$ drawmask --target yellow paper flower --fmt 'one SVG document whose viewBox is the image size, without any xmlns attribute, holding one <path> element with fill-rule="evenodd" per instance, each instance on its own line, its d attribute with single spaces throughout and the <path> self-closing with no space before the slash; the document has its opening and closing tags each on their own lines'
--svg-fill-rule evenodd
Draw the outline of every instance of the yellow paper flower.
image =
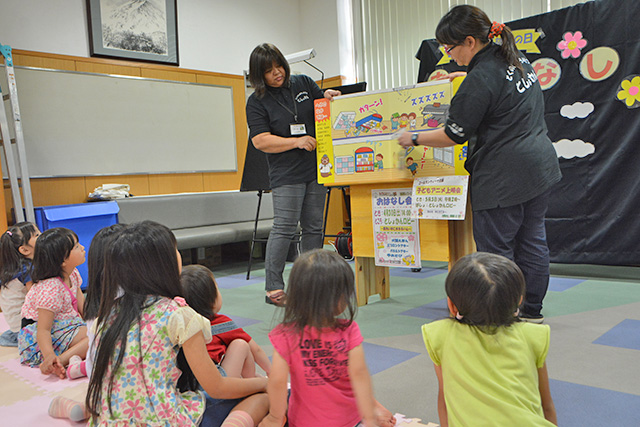
<svg viewBox="0 0 640 427">
<path fill-rule="evenodd" d="M 623 80 L 621 84 L 622 90 L 617 93 L 617 97 L 620 101 L 624 101 L 628 107 L 632 107 L 635 103 L 640 103 L 640 76 L 635 76 L 630 80 Z"/>
</svg>

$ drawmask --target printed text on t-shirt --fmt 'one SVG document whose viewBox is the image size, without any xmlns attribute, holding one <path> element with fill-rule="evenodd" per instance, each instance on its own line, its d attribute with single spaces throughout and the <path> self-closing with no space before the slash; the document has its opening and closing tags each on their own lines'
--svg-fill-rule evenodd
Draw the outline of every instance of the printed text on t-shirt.
<svg viewBox="0 0 640 427">
<path fill-rule="evenodd" d="M 516 81 L 516 90 L 520 93 L 524 93 L 528 89 L 538 80 L 537 76 L 535 72 L 527 72 L 526 77 L 522 77 L 520 80 Z M 508 81 L 513 81 L 516 67 L 512 65 L 510 65 L 507 70 L 505 77 Z"/>
<path fill-rule="evenodd" d="M 348 375 L 348 353 L 346 350 L 346 340 L 342 338 L 335 341 L 324 341 L 320 339 L 309 339 L 303 340 L 300 344 L 300 350 L 304 369 L 304 373 L 306 384 L 310 386 L 316 386 L 335 381 Z"/>
</svg>

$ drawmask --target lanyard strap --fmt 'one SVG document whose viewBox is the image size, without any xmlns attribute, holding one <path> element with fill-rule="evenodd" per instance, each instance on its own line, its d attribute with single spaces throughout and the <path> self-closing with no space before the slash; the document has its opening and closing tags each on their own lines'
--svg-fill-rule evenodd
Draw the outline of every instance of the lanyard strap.
<svg viewBox="0 0 640 427">
<path fill-rule="evenodd" d="M 275 97 L 271 91 L 267 91 L 273 99 L 281 106 L 291 114 L 294 116 L 294 120 L 297 124 L 298 120 L 297 119 L 298 115 L 297 108 L 297 104 L 294 98 L 292 90 L 291 93 L 291 97 L 294 107 L 294 112 L 278 99 Z"/>
</svg>

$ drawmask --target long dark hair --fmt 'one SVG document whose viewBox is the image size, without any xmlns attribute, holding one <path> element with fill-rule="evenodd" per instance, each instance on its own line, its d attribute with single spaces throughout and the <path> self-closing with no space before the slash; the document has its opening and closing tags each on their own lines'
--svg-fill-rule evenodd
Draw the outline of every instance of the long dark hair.
<svg viewBox="0 0 640 427">
<path fill-rule="evenodd" d="M 125 224 L 116 224 L 103 228 L 96 233 L 92 239 L 87 258 L 88 268 L 88 283 L 84 309 L 84 319 L 89 320 L 94 319 L 98 316 L 98 312 L 100 304 L 100 297 L 102 292 L 105 251 L 110 243 L 111 239 L 119 233 L 125 228 Z"/>
<path fill-rule="evenodd" d="M 469 5 L 459 5 L 454 7 L 446 14 L 441 19 L 436 29 L 436 39 L 440 44 L 457 45 L 461 44 L 468 36 L 472 36 L 482 44 L 486 44 L 490 42 L 489 34 L 492 26 L 492 22 L 484 11 L 475 6 Z M 523 67 L 520 61 L 520 54 L 517 48 L 513 34 L 509 27 L 504 26 L 501 35 L 502 43 L 499 51 L 503 59 L 510 65 L 514 66 L 524 73 Z"/>
<path fill-rule="evenodd" d="M 63 277 L 62 263 L 68 258 L 71 252 L 78 241 L 78 237 L 75 232 L 66 228 L 58 227 L 44 231 L 38 238 L 34 253 L 32 279 L 34 283 L 53 277 Z"/>
<path fill-rule="evenodd" d="M 489 334 L 495 333 L 498 327 L 507 326 L 519 321 L 516 315 L 521 299 L 525 291 L 525 279 L 519 267 L 512 261 L 502 256 L 483 252 L 477 252 L 466 256 L 457 261 L 446 278 L 445 287 L 447 295 L 455 305 L 462 318 L 455 321 L 474 326 Z"/>
<path fill-rule="evenodd" d="M 324 328 L 342 328 L 348 326 L 355 317 L 357 307 L 355 299 L 355 283 L 353 270 L 337 253 L 320 249 L 316 249 L 301 254 L 294 263 L 289 278 L 287 300 L 283 322 L 285 326 L 293 327 L 296 331 L 303 332 L 305 327 Z M 340 318 L 347 319 L 346 323 Z"/>
<path fill-rule="evenodd" d="M 94 366 L 87 393 L 86 406 L 94 420 L 100 414 L 103 382 L 108 384 L 106 402 L 111 413 L 111 399 L 115 376 L 122 363 L 124 357 L 128 333 L 134 323 L 140 322 L 143 310 L 148 307 L 147 297 L 151 296 L 171 298 L 182 295 L 177 257 L 176 240 L 170 229 L 163 225 L 150 221 L 144 221 L 126 226 L 110 243 L 105 253 L 105 259 L 102 294 L 96 323 L 100 336 L 97 348 Z M 119 288 L 123 295 L 116 299 Z M 114 355 L 119 347 L 118 355 L 114 360 Z M 111 372 L 107 378 L 107 369 Z"/>
<path fill-rule="evenodd" d="M 266 83 L 264 79 L 264 74 L 273 67 L 274 62 L 278 66 L 282 66 L 285 71 L 285 76 L 282 87 L 286 87 L 289 85 L 290 73 L 290 68 L 288 63 L 284 56 L 275 45 L 268 43 L 263 43 L 256 47 L 251 53 L 249 63 L 249 80 L 258 97 L 262 98 L 266 92 Z"/>
<path fill-rule="evenodd" d="M 201 265 L 188 265 L 183 268 L 181 275 L 181 282 L 187 304 L 199 314 L 210 320 L 214 318 L 213 306 L 218 297 L 218 292 L 213 273 L 207 268 Z"/>
<path fill-rule="evenodd" d="M 0 235 L 0 263 L 1 267 L 0 276 L 0 285 L 4 287 L 9 282 L 22 270 L 24 266 L 31 267 L 31 260 L 27 259 L 20 251 L 20 246 L 27 245 L 32 236 L 38 232 L 36 226 L 29 222 L 20 222 L 8 228 L 6 232 Z"/>
</svg>

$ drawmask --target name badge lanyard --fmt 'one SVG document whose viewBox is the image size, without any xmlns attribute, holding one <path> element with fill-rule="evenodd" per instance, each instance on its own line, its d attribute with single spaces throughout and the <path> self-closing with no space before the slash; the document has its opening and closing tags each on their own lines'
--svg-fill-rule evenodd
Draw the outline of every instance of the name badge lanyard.
<svg viewBox="0 0 640 427">
<path fill-rule="evenodd" d="M 294 116 L 294 120 L 297 124 L 298 121 L 297 118 L 298 117 L 297 106 L 293 94 L 292 90 L 291 93 L 291 97 L 294 107 L 294 111 L 293 111 L 288 107 L 269 91 L 269 94 L 273 97 L 276 102 L 291 114 Z"/>
<path fill-rule="evenodd" d="M 305 135 L 306 133 L 306 128 L 305 124 L 299 124 L 297 119 L 298 117 L 297 104 L 293 95 L 293 92 L 291 92 L 291 97 L 294 108 L 294 112 L 282 102 L 275 96 L 270 92 L 269 93 L 274 99 L 278 104 L 291 114 L 293 115 L 294 119 L 294 123 L 290 123 L 290 132 L 292 136 Z"/>
</svg>

